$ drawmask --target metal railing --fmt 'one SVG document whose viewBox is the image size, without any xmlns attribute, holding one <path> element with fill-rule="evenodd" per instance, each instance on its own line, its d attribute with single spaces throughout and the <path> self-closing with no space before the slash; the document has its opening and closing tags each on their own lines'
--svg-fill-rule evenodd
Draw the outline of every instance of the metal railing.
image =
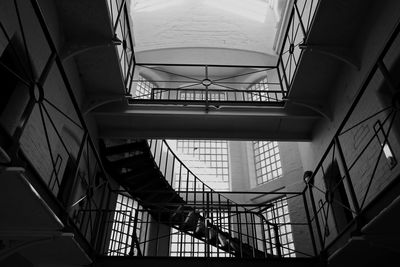
<svg viewBox="0 0 400 267">
<path fill-rule="evenodd" d="M 384 62 L 391 49 L 395 49 L 394 41 L 399 36 L 400 24 L 398 24 L 370 70 L 360 88 L 356 97 L 334 135 L 317 166 L 313 172 L 308 172 L 305 178 L 307 186 L 304 192 L 309 200 L 310 209 L 312 214 L 311 223 L 317 238 L 316 246 L 318 251 L 331 254 L 339 244 L 343 245 L 352 234 L 363 234 L 363 227 L 378 214 L 383 207 L 376 208 L 388 192 L 398 185 L 400 172 L 396 157 L 399 153 L 398 133 L 395 126 L 398 119 L 399 95 L 387 66 Z M 382 84 L 389 88 L 392 96 L 386 98 L 382 95 L 382 100 L 378 102 L 379 89 L 376 81 L 383 76 Z M 388 205 L 392 199 L 385 200 Z M 376 101 L 376 105 L 371 105 L 372 101 Z"/>
<path fill-rule="evenodd" d="M 2 143 L 1 147 L 7 151 L 11 158 L 11 162 L 5 165 L 23 167 L 30 181 L 64 224 L 68 226 L 68 231 L 73 231 L 85 249 L 92 250 L 95 246 L 98 237 L 99 219 L 94 212 L 82 214 L 81 210 L 89 209 L 93 210 L 105 208 L 105 197 L 109 192 L 108 176 L 104 170 L 95 146 L 75 95 L 73 86 L 70 82 L 40 6 L 36 0 L 31 0 L 28 4 L 31 8 L 20 8 L 27 3 L 20 1 L 14 1 L 15 15 L 12 19 L 18 22 L 18 26 L 15 30 L 6 21 L 0 20 L 0 34 L 4 36 L 8 44 L 4 52 L 13 62 L 1 61 L 0 65 L 9 75 L 16 84 L 15 88 L 5 88 L 17 97 L 10 97 L 3 110 L 14 111 L 1 126 L 2 138 L 9 141 Z M 35 39 L 27 34 L 28 24 L 35 24 Z M 37 54 L 44 55 L 40 60 L 33 61 Z M 22 16 L 22 10 L 32 14 Z M 43 44 L 39 53 L 37 43 Z M 9 125 L 10 120 L 15 127 Z M 57 86 L 53 86 L 56 80 Z"/>
<path fill-rule="evenodd" d="M 257 197 L 271 197 L 272 202 L 259 204 L 238 204 L 228 200 L 225 202 L 211 201 L 211 196 L 218 193 L 214 191 L 202 192 L 205 196 L 203 200 L 193 201 L 198 191 L 179 191 L 191 199 L 186 206 L 176 205 L 181 211 L 190 208 L 205 217 L 208 213 L 207 223 L 204 227 L 204 237 L 200 234 L 178 226 L 172 227 L 164 227 L 171 224 L 170 219 L 162 219 L 163 210 L 171 207 L 175 203 L 165 203 L 163 207 L 154 203 L 152 208 L 145 208 L 148 204 L 139 205 L 131 200 L 129 206 L 125 204 L 123 209 L 118 205 L 118 209 L 100 210 L 96 211 L 102 219 L 103 239 L 99 245 L 99 253 L 108 256 L 180 256 L 266 258 L 275 257 L 312 257 L 312 253 L 304 249 L 299 242 L 299 248 L 294 247 L 291 231 L 287 231 L 288 227 L 300 232 L 306 232 L 310 229 L 306 218 L 302 221 L 282 221 L 282 216 L 275 212 L 276 217 L 271 217 L 272 222 L 266 220 L 267 213 L 275 209 L 273 202 L 276 198 L 284 196 L 285 201 L 291 201 L 295 198 L 302 199 L 302 192 L 256 193 Z M 129 198 L 129 193 L 123 190 L 116 190 L 111 193 Z M 212 234 L 215 229 L 227 233 L 224 237 Z M 243 192 L 229 192 L 228 194 L 243 194 Z M 93 210 L 82 210 L 81 212 L 93 212 Z M 306 246 L 311 247 L 311 243 L 309 239 Z M 156 193 L 149 190 L 149 194 Z"/>
<path fill-rule="evenodd" d="M 283 42 L 278 61 L 277 66 L 283 76 L 287 88 L 290 88 L 297 68 L 301 59 L 302 51 L 302 45 L 306 43 L 307 37 L 313 21 L 314 15 L 316 11 L 320 0 L 294 0 L 292 9 L 289 12 L 289 18 L 285 34 L 283 38 Z"/>
<path fill-rule="evenodd" d="M 126 91 L 127 95 L 131 95 L 132 99 L 131 103 L 135 103 L 136 98 L 140 99 L 137 103 L 153 103 L 150 101 L 142 101 L 143 96 L 136 96 L 134 92 L 136 84 L 139 80 L 134 79 L 134 74 L 136 66 L 161 74 L 171 74 L 182 79 L 178 81 L 151 81 L 158 83 L 171 83 L 176 90 L 191 89 L 191 87 L 204 86 L 204 90 L 208 90 L 211 85 L 234 91 L 251 90 L 251 86 L 258 83 L 240 82 L 235 81 L 235 78 L 245 78 L 251 75 L 265 72 L 265 75 L 268 79 L 268 84 L 273 87 L 267 89 L 274 91 L 281 91 L 280 95 L 284 97 L 288 94 L 298 65 L 302 54 L 302 45 L 306 43 L 307 37 L 313 21 L 314 15 L 318 7 L 319 0 L 295 0 L 288 13 L 289 17 L 287 23 L 287 27 L 284 32 L 283 41 L 276 66 L 257 66 L 223 65 L 171 64 L 158 64 L 136 63 L 130 21 L 130 14 L 125 0 L 108 0 L 108 4 L 110 13 L 110 17 L 116 37 L 120 40 L 120 46 L 117 46 L 118 53 L 121 64 L 121 70 L 125 81 Z M 235 75 L 229 75 L 226 77 L 213 77 L 213 69 L 224 70 L 233 69 L 241 70 Z M 193 69 L 198 68 L 197 73 L 204 73 L 204 79 L 185 74 L 188 68 Z M 229 101 L 236 102 L 243 101 L 238 97 L 234 97 Z M 270 101 L 266 99 L 265 104 L 275 104 L 275 101 Z M 175 72 L 164 67 L 175 67 Z M 167 85 L 165 90 L 169 90 L 171 86 Z M 253 101 L 245 101 L 249 104 L 253 104 Z M 206 96 L 206 106 L 208 101 Z M 156 100 L 166 100 L 156 98 Z M 149 96 L 144 98 L 150 98 L 150 92 Z"/>
<path fill-rule="evenodd" d="M 269 239 L 266 239 L 264 231 L 249 229 L 251 226 L 250 220 L 258 220 L 257 227 L 265 224 L 269 226 L 270 231 L 277 227 L 277 226 L 267 221 L 259 214 L 253 212 L 227 198 L 222 194 L 218 193 L 199 179 L 174 153 L 165 140 L 149 140 L 149 147 L 154 160 L 160 171 L 163 177 L 183 200 L 187 205 L 177 204 L 175 206 L 176 212 L 182 211 L 182 215 L 190 211 L 201 215 L 206 223 L 204 236 L 196 236 L 206 243 L 206 256 L 209 256 L 213 242 L 216 247 L 223 249 L 218 241 L 213 241 L 211 234 L 214 230 L 216 235 L 223 235 L 232 243 L 232 238 L 238 239 L 236 245 L 238 246 L 234 252 L 232 247 L 228 246 L 228 253 L 234 253 L 238 256 L 244 257 L 246 252 L 244 246 L 251 250 L 252 255 L 246 255 L 250 257 L 256 257 L 256 253 L 260 254 L 264 251 L 264 257 L 268 256 L 265 243 L 272 244 L 277 248 L 279 240 L 270 239 L 273 235 L 269 233 Z M 260 243 L 265 247 L 260 253 Z M 193 231 L 186 231 L 186 233 L 196 235 Z M 164 203 L 167 205 L 172 203 Z"/>
<path fill-rule="evenodd" d="M 103 211 L 107 212 L 114 202 L 107 178 L 72 88 L 41 10 L 37 1 L 31 0 L 34 16 L 43 31 L 35 33 L 44 40 L 48 46 L 48 55 L 40 69 L 28 59 L 35 53 L 27 44 L 24 25 L 24 18 L 20 16 L 19 1 L 14 2 L 19 28 L 15 34 L 23 41 L 16 44 L 6 25 L 0 20 L 1 33 L 6 37 L 10 47 L 6 52 L 16 59 L 17 68 L 4 62 L 0 62 L 1 66 L 19 83 L 19 97 L 27 102 L 9 103 L 21 108 L 22 112 L 17 118 L 14 129 L 2 129 L 13 142 L 0 144 L 11 155 L 12 161 L 5 165 L 24 166 L 28 172 L 37 178 L 47 196 L 57 214 L 93 248 L 98 247 L 110 231 L 107 227 L 103 228 Z M 306 176 L 307 186 L 300 195 L 304 200 L 304 216 L 308 219 L 304 226 L 309 228 L 315 256 L 328 250 L 349 230 L 362 230 L 369 208 L 376 203 L 386 191 L 399 182 L 399 169 L 395 155 L 398 154 L 397 134 L 394 127 L 397 120 L 399 103 L 398 94 L 390 78 L 390 74 L 383 60 L 398 34 L 400 30 L 398 25 L 390 39 L 370 71 L 355 100 L 314 171 Z M 243 227 L 260 227 L 259 223 L 239 222 L 243 219 L 254 220 L 267 205 L 259 206 L 252 212 L 248 212 L 249 208 L 235 211 L 236 207 L 247 205 L 234 203 L 222 195 L 228 193 L 214 191 L 203 183 L 189 170 L 175 172 L 185 168 L 183 163 L 174 155 L 164 141 L 151 140 L 149 145 L 156 163 L 164 177 L 177 191 L 190 207 L 196 209 L 217 226 L 221 215 L 213 217 L 215 212 L 228 213 L 229 217 L 236 218 L 236 229 L 230 229 L 232 235 L 247 241 L 239 244 L 249 244 L 255 253 L 256 248 L 267 253 L 262 244 L 257 247 L 261 238 L 258 230 L 247 230 L 243 233 Z M 375 89 L 372 80 L 381 75 L 386 78 L 384 80 L 393 90 L 394 97 L 388 101 L 388 105 L 376 110 L 366 109 L 369 103 L 370 92 Z M 47 83 L 51 72 L 65 88 L 54 94 L 54 87 Z M 355 146 L 348 134 L 359 130 L 361 137 Z M 268 242 L 275 243 L 275 247 L 280 247 L 279 240 Z M 254 215 L 241 216 L 242 212 Z M 133 215 L 127 215 L 130 221 Z"/>
<path fill-rule="evenodd" d="M 117 45 L 118 58 L 120 62 L 121 72 L 124 80 L 124 84 L 126 89 L 126 93 L 130 95 L 133 82 L 134 69 L 136 63 L 134 51 L 134 45 L 133 41 L 130 21 L 130 17 L 128 8 L 126 4 L 127 0 L 108 0 L 107 2 L 108 4 L 113 31 L 115 34 L 114 38 Z"/>
<path fill-rule="evenodd" d="M 240 103 L 245 102 L 270 103 L 282 103 L 285 94 L 281 91 L 263 90 L 265 91 L 255 90 L 237 90 L 213 89 L 208 90 L 199 88 L 182 89 L 170 88 L 153 88 L 151 93 L 150 100 L 182 101 L 186 102 L 188 101 L 197 102 L 201 104 L 207 100 L 211 103 L 217 102 L 223 104 L 223 103 L 236 102 Z"/>
</svg>

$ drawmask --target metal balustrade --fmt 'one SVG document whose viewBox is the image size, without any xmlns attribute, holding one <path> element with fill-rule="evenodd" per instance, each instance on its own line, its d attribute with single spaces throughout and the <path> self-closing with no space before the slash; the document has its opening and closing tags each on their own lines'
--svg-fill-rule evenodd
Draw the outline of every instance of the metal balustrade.
<svg viewBox="0 0 400 267">
<path fill-rule="evenodd" d="M 223 65 L 179 64 L 151 64 L 136 62 L 130 22 L 130 14 L 125 0 L 108 0 L 108 4 L 110 13 L 110 17 L 116 37 L 120 44 L 117 48 L 118 53 L 121 64 L 121 69 L 125 83 L 127 96 L 132 94 L 138 80 L 134 79 L 135 68 L 138 67 L 151 70 L 157 73 L 172 74 L 182 79 L 178 81 L 151 81 L 162 83 L 173 83 L 176 88 L 155 88 L 158 94 L 162 89 L 169 94 L 174 90 L 179 91 L 186 89 L 189 91 L 199 90 L 192 87 L 203 86 L 203 90 L 208 91 L 210 86 L 215 86 L 228 91 L 227 94 L 232 96 L 224 104 L 244 103 L 249 105 L 258 104 L 262 102 L 267 105 L 277 103 L 273 99 L 283 100 L 287 95 L 290 90 L 291 85 L 302 54 L 302 49 L 306 44 L 308 33 L 312 25 L 314 15 L 318 8 L 319 0 L 295 0 L 288 13 L 287 27 L 284 33 L 282 45 L 279 52 L 276 66 L 257 66 Z M 251 86 L 258 83 L 240 82 L 232 80 L 238 77 L 245 78 L 257 73 L 264 73 L 269 80 L 269 90 L 278 92 L 275 98 L 265 97 L 257 98 L 258 91 L 251 93 Z M 213 69 L 225 70 L 234 68 L 233 69 L 241 70 L 236 74 L 225 77 L 212 77 Z M 198 73 L 204 73 L 204 79 L 193 77 L 178 71 L 188 69 L 198 68 Z M 150 98 L 150 94 L 148 97 L 129 97 L 131 104 L 155 103 L 152 101 L 136 100 L 140 98 Z M 163 100 L 184 100 L 181 98 L 165 99 L 165 93 L 160 97 L 155 97 L 156 103 L 165 104 L 172 104 Z M 255 96 L 255 101 L 246 101 L 250 98 L 243 99 L 243 94 L 245 90 L 250 90 L 248 93 Z M 204 104 L 207 109 L 208 101 L 213 101 L 205 94 Z M 177 71 L 170 71 L 164 67 L 174 67 Z M 264 92 L 268 97 L 270 93 Z"/>
<path fill-rule="evenodd" d="M 1 143 L 9 155 L 12 161 L 5 166 L 20 166 L 24 168 L 31 183 L 36 186 L 38 191 L 65 225 L 70 225 L 73 232 L 85 248 L 90 250 L 96 246 L 99 223 L 95 210 L 104 208 L 105 198 L 109 191 L 108 176 L 105 172 L 94 142 L 90 135 L 89 131 L 70 82 L 38 1 L 33 0 L 28 2 L 15 1 L 15 20 L 19 22 L 15 33 L 0 19 L 0 33 L 7 38 L 8 45 L 5 51 L 13 62 L 0 62 L 0 66 L 7 71 L 18 86 L 14 88 L 4 88 L 19 96 L 5 105 L 4 110 L 18 108 L 21 112 L 11 114 L 16 127 L 12 128 L 7 123 L 1 126 L 1 140 L 7 140 Z M 36 62 L 30 60 L 36 52 L 35 46 L 29 46 L 30 36 L 26 32 L 28 23 L 34 23 L 38 25 L 36 35 L 38 42 L 44 43 L 41 52 L 43 65 L 40 69 Z M 29 21 L 21 15 L 21 5 L 30 5 L 30 13 Z M 52 83 L 55 79 L 61 85 L 55 89 Z M 87 213 L 81 213 L 86 208 L 94 211 Z M 11 36 L 20 37 L 21 43 Z M 24 6 L 24 13 L 28 9 Z"/>
<path fill-rule="evenodd" d="M 115 209 L 104 209 L 95 211 L 102 220 L 103 239 L 98 245 L 98 253 L 108 256 L 185 256 L 208 257 L 233 257 L 256 258 L 287 257 L 313 257 L 310 253 L 301 248 L 294 248 L 294 231 L 307 232 L 310 228 L 305 216 L 302 221 L 283 221 L 281 217 L 283 215 L 281 210 L 273 211 L 282 207 L 275 201 L 284 198 L 284 202 L 296 199 L 302 200 L 302 192 L 263 192 L 259 193 L 229 192 L 223 192 L 231 195 L 240 194 L 251 194 L 251 196 L 268 197 L 272 199 L 266 203 L 257 204 L 253 203 L 239 204 L 222 197 L 217 201 L 211 202 L 212 195 L 222 194 L 222 192 L 211 191 L 202 192 L 203 198 L 194 200 L 199 191 L 178 191 L 190 199 L 185 206 L 170 203 L 156 204 L 152 203 L 150 209 L 148 203 L 140 204 L 132 199 L 129 193 L 123 190 L 113 190 L 111 199 L 115 199 L 117 195 L 129 199 L 124 205 L 117 205 Z M 170 220 L 163 221 L 162 214 L 165 209 L 169 209 L 173 206 L 182 211 L 189 208 L 206 218 L 207 222 L 203 229 L 207 234 L 203 236 L 193 231 L 179 227 L 167 227 L 163 225 L 170 225 Z M 197 244 L 201 251 L 196 251 L 184 245 Z M 225 232 L 225 236 L 214 236 L 215 229 Z M 176 237 L 183 233 L 186 241 L 179 241 Z M 95 212 L 88 209 L 82 209 L 81 213 Z M 307 246 L 311 246 L 311 240 L 307 240 Z M 148 194 L 157 193 L 149 190 Z M 178 251 L 177 244 L 181 247 Z"/>
<path fill-rule="evenodd" d="M 318 239 L 316 246 L 321 251 L 332 253 L 337 243 L 343 243 L 342 237 L 350 232 L 362 234 L 362 229 L 377 213 L 374 209 L 374 205 L 384 198 L 385 194 L 398 184 L 400 173 L 396 157 L 399 153 L 398 132 L 396 132 L 395 125 L 398 120 L 399 94 L 392 81 L 391 75 L 384 61 L 390 50 L 395 49 L 394 42 L 399 35 L 400 29 L 400 24 L 398 24 L 369 71 L 366 78 L 362 84 L 355 99 L 335 133 L 316 168 L 305 176 L 306 187 L 304 195 L 309 197 L 312 214 L 311 223 Z M 382 82 L 390 89 L 392 97 L 380 102 L 376 100 L 379 91 L 374 81 L 378 80 L 383 77 Z M 371 99 L 377 101 L 375 105 L 371 105 Z"/>
<path fill-rule="evenodd" d="M 199 88 L 182 89 L 170 88 L 153 88 L 151 93 L 150 100 L 182 101 L 186 102 L 190 101 L 193 103 L 202 103 L 207 99 L 211 103 L 219 103 L 240 102 L 263 103 L 271 104 L 271 102 L 282 103 L 285 94 L 280 91 L 264 90 L 266 91 L 252 90 L 237 90 L 213 89 L 206 90 Z"/>
<path fill-rule="evenodd" d="M 290 88 L 297 68 L 301 59 L 302 49 L 302 45 L 306 44 L 308 33 L 312 25 L 312 22 L 320 0 L 295 0 L 293 4 L 289 17 L 288 24 L 283 40 L 283 44 L 279 56 L 277 67 L 282 74 L 287 88 Z"/>
<path fill-rule="evenodd" d="M 28 100 L 19 106 L 22 111 L 20 115 L 16 114 L 17 127 L 11 130 L 2 128 L 1 148 L 11 157 L 11 162 L 1 163 L 1 167 L 23 166 L 39 193 L 69 228 L 83 246 L 96 252 L 106 252 L 109 243 L 112 223 L 123 219 L 108 219 L 115 214 L 115 202 L 117 191 L 112 191 L 94 142 L 90 134 L 71 85 L 37 0 L 31 0 L 32 12 L 30 19 L 35 19 L 42 31 L 35 34 L 49 46 L 42 68 L 38 68 L 28 59 L 35 53 L 27 45 L 24 24 L 24 18 L 20 16 L 20 1 L 15 2 L 15 14 L 20 25 L 16 33 L 23 42 L 15 44 L 5 23 L 0 19 L 0 30 L 9 43 L 8 51 L 18 67 L 13 66 L 1 61 L 0 66 L 20 84 L 20 97 Z M 286 195 L 287 201 L 302 197 L 303 209 L 295 212 L 304 214 L 305 222 L 291 221 L 290 225 L 306 227 L 313 250 L 312 255 L 296 250 L 297 255 L 302 253 L 307 256 L 328 255 L 333 254 L 331 250 L 349 230 L 356 234 L 371 218 L 370 209 L 386 192 L 399 183 L 399 169 L 396 157 L 399 153 L 395 126 L 398 120 L 399 98 L 398 90 L 391 82 L 390 74 L 384 61 L 385 57 L 399 34 L 400 28 L 399 24 L 366 77 L 354 101 L 332 139 L 316 168 L 305 176 L 306 187 L 299 193 L 279 192 L 256 193 L 260 195 Z M 244 243 L 250 245 L 253 253 L 256 249 L 268 254 L 275 255 L 284 252 L 273 248 L 282 248 L 281 240 L 270 238 L 279 236 L 278 224 L 264 220 L 262 216 L 263 208 L 268 208 L 268 201 L 261 204 L 247 203 L 237 204 L 225 197 L 230 192 L 216 192 L 200 181 L 171 151 L 164 141 L 150 140 L 149 147 L 162 175 L 186 203 L 179 208 L 190 207 L 202 214 L 213 225 L 219 226 L 239 239 L 239 256 L 242 256 Z M 373 80 L 384 76 L 383 81 L 388 84 L 393 96 L 382 108 L 372 110 L 368 102 L 376 89 Z M 368 129 L 355 148 L 347 134 L 357 131 L 363 132 L 363 128 Z M 53 87 L 47 84 L 50 72 L 60 81 L 60 90 L 54 95 Z M 230 229 L 219 220 L 226 212 L 233 222 Z M 265 237 L 256 229 L 269 224 L 269 237 Z M 141 242 L 150 243 L 150 239 L 137 240 L 136 246 L 140 247 Z M 127 226 L 131 225 L 132 214 L 127 214 Z M 248 192 L 232 192 L 239 194 L 252 194 Z M 162 240 L 157 234 L 154 240 Z M 161 211 L 165 207 L 157 205 Z M 210 244 L 206 234 L 206 244 Z M 266 244 L 275 244 L 269 248 Z M 294 242 L 299 242 L 294 235 Z"/>
</svg>

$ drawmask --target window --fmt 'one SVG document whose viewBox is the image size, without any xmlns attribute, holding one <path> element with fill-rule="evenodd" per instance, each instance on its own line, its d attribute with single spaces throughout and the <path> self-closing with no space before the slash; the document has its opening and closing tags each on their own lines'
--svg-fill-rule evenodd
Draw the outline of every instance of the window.
<svg viewBox="0 0 400 267">
<path fill-rule="evenodd" d="M 229 161 L 228 142 L 226 141 L 212 140 L 178 140 L 176 144 L 176 149 L 184 163 L 198 178 L 215 190 L 229 190 Z M 175 187 L 178 188 L 180 179 L 181 189 L 188 187 L 187 186 L 187 174 L 182 172 L 181 177 L 177 177 Z M 194 185 L 189 178 L 189 190 L 193 189 Z M 200 189 L 201 183 L 195 186 Z"/>
<path fill-rule="evenodd" d="M 283 257 L 296 257 L 291 225 L 290 222 L 290 218 L 287 200 L 286 201 L 286 197 L 282 197 L 273 201 L 271 201 L 272 207 L 267 210 L 263 214 L 267 220 L 273 223 L 278 224 L 278 229 L 279 239 L 281 246 L 281 253 Z M 274 240 L 275 239 L 275 235 L 274 231 L 270 228 L 266 227 L 265 232 L 266 240 L 271 240 L 271 243 L 267 242 L 266 247 L 268 252 L 272 251 L 275 256 L 277 253 L 276 248 Z"/>
<path fill-rule="evenodd" d="M 143 77 L 139 75 L 139 80 L 137 84 L 136 91 L 135 95 L 136 95 L 135 99 L 150 99 L 151 97 L 152 89 L 156 87 L 155 85 L 147 80 Z"/>
<path fill-rule="evenodd" d="M 260 185 L 278 178 L 282 176 L 282 168 L 281 164 L 279 151 L 278 142 L 274 141 L 253 141 L 253 146 L 255 161 L 255 167 L 256 173 L 257 185 Z"/>
<path fill-rule="evenodd" d="M 117 198 L 116 206 L 112 223 L 112 230 L 111 230 L 109 247 L 107 255 L 110 256 L 123 256 L 128 255 L 135 256 L 139 255 L 138 250 L 138 242 L 144 238 L 142 229 L 145 223 L 145 217 L 148 217 L 148 213 L 144 211 L 142 207 L 133 199 L 124 195 L 119 194 Z"/>
<path fill-rule="evenodd" d="M 387 139 L 385 143 L 385 136 L 386 134 L 383 128 L 383 127 L 382 123 L 378 120 L 375 124 L 374 126 L 374 130 L 378 140 L 381 147 L 382 148 L 383 146 L 383 153 L 385 156 L 389 165 L 390 169 L 394 168 L 396 166 L 397 162 L 397 161 L 393 153 L 390 145 Z"/>
</svg>

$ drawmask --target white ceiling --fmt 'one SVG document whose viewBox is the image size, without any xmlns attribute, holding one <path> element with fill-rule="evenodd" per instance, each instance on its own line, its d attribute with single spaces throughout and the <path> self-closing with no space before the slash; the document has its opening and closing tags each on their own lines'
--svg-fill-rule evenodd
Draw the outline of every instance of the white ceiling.
<svg viewBox="0 0 400 267">
<path fill-rule="evenodd" d="M 238 50 L 267 55 L 276 56 L 275 44 L 283 19 L 283 15 L 287 0 L 132 0 L 130 5 L 135 43 L 135 51 L 139 54 L 143 52 L 166 50 L 170 51 L 177 48 L 208 48 L 204 51 L 211 52 L 212 49 Z M 197 54 L 191 61 L 197 61 L 202 57 Z M 190 53 L 184 57 L 190 57 Z"/>
</svg>

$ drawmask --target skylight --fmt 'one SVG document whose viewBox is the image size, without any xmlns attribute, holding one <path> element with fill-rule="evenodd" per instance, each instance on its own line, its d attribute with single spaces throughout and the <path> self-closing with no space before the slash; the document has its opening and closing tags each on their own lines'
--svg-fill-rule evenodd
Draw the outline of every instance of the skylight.
<svg viewBox="0 0 400 267">
<path fill-rule="evenodd" d="M 269 7 L 267 1 L 259 0 L 243 0 L 239 1 L 225 0 L 203 0 L 204 4 L 211 8 L 215 8 L 230 12 L 237 15 L 241 16 L 247 19 L 256 21 L 262 23 L 264 23 L 266 19 L 268 8 Z"/>
<path fill-rule="evenodd" d="M 202 48 L 233 49 L 275 55 L 277 54 L 274 47 L 280 28 L 282 15 L 287 1 L 282 0 L 158 0 L 131 0 L 130 10 L 132 18 L 136 52 L 176 48 Z"/>
</svg>

